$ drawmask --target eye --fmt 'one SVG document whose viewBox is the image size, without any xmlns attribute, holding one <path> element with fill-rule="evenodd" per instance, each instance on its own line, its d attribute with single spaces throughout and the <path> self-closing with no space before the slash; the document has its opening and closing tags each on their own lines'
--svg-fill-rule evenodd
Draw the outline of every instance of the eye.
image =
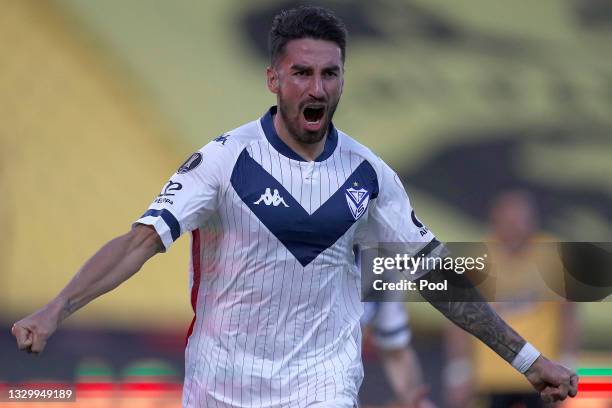
<svg viewBox="0 0 612 408">
<path fill-rule="evenodd" d="M 303 76 L 307 73 L 304 71 L 297 71 L 293 74 L 296 76 Z"/>
<path fill-rule="evenodd" d="M 337 72 L 333 71 L 327 71 L 329 72 L 325 72 L 324 75 L 328 77 L 336 77 L 338 76 Z"/>
</svg>

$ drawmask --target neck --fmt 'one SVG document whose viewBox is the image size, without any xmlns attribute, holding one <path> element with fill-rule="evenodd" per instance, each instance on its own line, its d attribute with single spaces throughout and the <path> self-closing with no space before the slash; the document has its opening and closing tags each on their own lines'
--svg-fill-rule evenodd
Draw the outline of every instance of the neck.
<svg viewBox="0 0 612 408">
<path fill-rule="evenodd" d="M 273 119 L 275 129 L 280 139 L 297 154 L 307 161 L 313 161 L 322 154 L 323 150 L 324 150 L 327 137 L 327 131 L 323 138 L 318 142 L 309 144 L 300 142 L 294 137 L 290 133 L 281 116 L 280 112 L 277 112 Z"/>
</svg>

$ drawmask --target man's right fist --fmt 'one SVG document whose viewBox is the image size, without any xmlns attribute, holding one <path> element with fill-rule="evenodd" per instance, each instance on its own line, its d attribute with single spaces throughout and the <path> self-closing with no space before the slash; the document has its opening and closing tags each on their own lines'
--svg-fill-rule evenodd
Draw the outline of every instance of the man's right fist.
<svg viewBox="0 0 612 408">
<path fill-rule="evenodd" d="M 48 339 L 56 330 L 58 321 L 57 314 L 50 308 L 44 308 L 36 312 L 15 323 L 10 331 L 16 338 L 18 349 L 37 354 L 43 351 Z"/>
</svg>

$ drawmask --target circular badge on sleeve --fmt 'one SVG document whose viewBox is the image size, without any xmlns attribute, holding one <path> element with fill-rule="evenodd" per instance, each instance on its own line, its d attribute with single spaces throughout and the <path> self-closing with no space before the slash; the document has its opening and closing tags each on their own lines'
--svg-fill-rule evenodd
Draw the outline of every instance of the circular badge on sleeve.
<svg viewBox="0 0 612 408">
<path fill-rule="evenodd" d="M 197 152 L 193 154 L 178 168 L 177 173 L 179 174 L 183 174 L 193 170 L 200 165 L 203 159 L 201 152 Z"/>
</svg>

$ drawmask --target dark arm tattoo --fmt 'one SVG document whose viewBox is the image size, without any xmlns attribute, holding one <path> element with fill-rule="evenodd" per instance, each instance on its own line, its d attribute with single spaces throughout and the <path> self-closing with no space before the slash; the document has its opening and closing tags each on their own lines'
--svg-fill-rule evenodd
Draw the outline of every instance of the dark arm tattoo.
<svg viewBox="0 0 612 408">
<path fill-rule="evenodd" d="M 82 306 L 83 305 L 79 305 L 74 301 L 70 299 L 69 299 L 63 307 L 60 314 L 60 322 L 66 319 Z"/>
<path fill-rule="evenodd" d="M 419 291 L 423 297 L 445 316 L 455 324 L 478 338 L 510 364 L 524 345 L 526 341 L 518 334 L 495 312 L 469 280 L 463 274 L 433 270 L 421 278 L 431 282 L 441 282 L 448 280 L 448 291 L 424 290 Z"/>
</svg>

